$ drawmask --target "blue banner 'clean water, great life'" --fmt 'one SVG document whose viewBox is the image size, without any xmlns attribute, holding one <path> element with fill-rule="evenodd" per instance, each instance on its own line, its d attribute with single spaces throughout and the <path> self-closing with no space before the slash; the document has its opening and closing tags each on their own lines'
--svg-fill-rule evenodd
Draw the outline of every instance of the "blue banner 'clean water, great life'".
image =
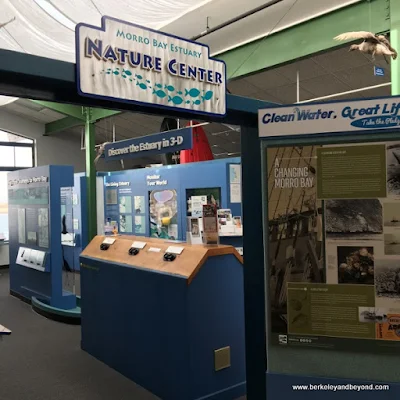
<svg viewBox="0 0 400 400">
<path fill-rule="evenodd" d="M 106 162 L 110 161 L 147 156 L 174 152 L 182 150 L 191 149 L 193 144 L 192 131 L 192 127 L 158 133 L 152 135 L 129 139 L 121 141 L 106 144 L 104 154 L 105 160 Z"/>
</svg>

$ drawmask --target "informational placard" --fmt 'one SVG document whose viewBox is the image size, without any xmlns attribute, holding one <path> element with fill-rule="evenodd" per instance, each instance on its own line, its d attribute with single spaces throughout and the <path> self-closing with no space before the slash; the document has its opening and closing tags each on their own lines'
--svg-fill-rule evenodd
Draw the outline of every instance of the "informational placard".
<svg viewBox="0 0 400 400">
<path fill-rule="evenodd" d="M 115 243 L 116 240 L 117 239 L 108 237 L 104 239 L 103 242 L 105 244 L 111 245 Z"/>
<path fill-rule="evenodd" d="M 147 244 L 146 242 L 138 241 L 134 241 L 131 246 L 133 248 L 143 249 Z"/>
<path fill-rule="evenodd" d="M 386 148 L 384 144 L 374 145 L 368 145 L 325 147 L 317 150 L 318 167 L 318 196 L 320 199 L 341 198 L 382 198 L 386 197 Z"/>
<path fill-rule="evenodd" d="M 259 110 L 259 137 L 265 137 L 319 134 L 324 133 L 361 131 L 365 130 L 392 129 L 400 126 L 400 97 L 392 97 L 386 98 L 327 103 L 317 103 L 302 105 L 294 105 Z"/>
<path fill-rule="evenodd" d="M 184 248 L 185 247 L 177 246 L 170 246 L 166 249 L 166 253 L 170 253 L 179 255 L 183 252 Z"/>
<path fill-rule="evenodd" d="M 241 165 L 239 164 L 230 164 L 229 167 L 230 189 L 230 202 L 233 203 L 241 203 Z"/>
<path fill-rule="evenodd" d="M 203 223 L 203 243 L 207 245 L 215 245 L 219 244 L 218 224 L 218 220 L 217 207 L 212 204 L 203 205 L 203 215 L 202 219 Z"/>
<path fill-rule="evenodd" d="M 206 194 L 201 196 L 192 196 L 191 199 L 191 213 L 192 217 L 202 217 L 203 209 L 203 205 L 207 204 L 207 198 Z"/>
<path fill-rule="evenodd" d="M 21 244 L 25 244 L 26 242 L 26 236 L 25 217 L 25 208 L 19 208 L 18 211 L 18 242 Z"/>
<path fill-rule="evenodd" d="M 48 208 L 39 208 L 38 211 L 38 245 L 39 247 L 48 248 L 49 246 L 49 215 Z"/>
<path fill-rule="evenodd" d="M 193 138 L 192 127 L 176 130 L 158 133 L 150 135 L 106 144 L 104 152 L 106 162 L 117 160 L 162 154 L 174 151 L 179 151 L 192 148 L 193 144 Z"/>
<path fill-rule="evenodd" d="M 169 109 L 176 109 L 198 114 L 223 116 L 226 112 L 226 70 L 225 63 L 210 57 L 208 46 L 116 19 L 104 16 L 100 27 L 81 24 L 76 25 L 76 41 L 78 90 L 81 95 L 118 101 L 129 102 Z"/>
<path fill-rule="evenodd" d="M 340 145 L 272 147 L 267 149 L 264 176 L 268 185 L 267 204 L 268 216 L 266 273 L 269 296 L 268 300 L 269 316 L 268 327 L 273 343 L 286 346 L 291 345 L 325 348 L 377 350 L 392 349 L 400 339 L 400 142 L 376 142 Z"/>
</svg>

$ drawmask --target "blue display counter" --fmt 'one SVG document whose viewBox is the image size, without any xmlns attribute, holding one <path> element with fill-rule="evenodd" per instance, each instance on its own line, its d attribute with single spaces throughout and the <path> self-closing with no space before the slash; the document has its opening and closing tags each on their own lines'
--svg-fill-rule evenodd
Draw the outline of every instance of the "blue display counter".
<svg viewBox="0 0 400 400">
<path fill-rule="evenodd" d="M 126 376 L 164 400 L 233 399 L 245 395 L 244 306 L 242 258 L 232 246 L 209 247 L 172 244 L 160 239 L 126 236 L 117 236 L 115 242 L 106 250 L 99 249 L 106 237 L 97 235 L 81 254 L 82 328 L 82 349 Z M 183 247 L 183 252 L 172 261 L 164 261 L 164 255 L 170 245 Z M 129 249 L 133 246 L 139 246 L 136 240 L 146 243 L 137 255 L 129 255 Z"/>
</svg>

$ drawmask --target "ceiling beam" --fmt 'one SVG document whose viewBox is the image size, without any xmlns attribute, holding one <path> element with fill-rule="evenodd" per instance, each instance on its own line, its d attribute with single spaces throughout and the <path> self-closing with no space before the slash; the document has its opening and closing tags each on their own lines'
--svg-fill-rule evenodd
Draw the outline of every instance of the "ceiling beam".
<svg viewBox="0 0 400 400">
<path fill-rule="evenodd" d="M 91 116 L 92 122 L 95 122 L 100 120 L 106 118 L 116 115 L 120 114 L 121 112 L 122 111 L 115 110 L 111 110 L 95 108 L 92 108 L 92 112 Z"/>
<path fill-rule="evenodd" d="M 77 106 L 69 104 L 65 104 L 43 101 L 35 100 L 31 100 L 31 101 L 44 107 L 62 114 L 79 119 L 83 121 L 85 121 L 85 117 L 83 115 L 81 106 Z"/>
<path fill-rule="evenodd" d="M 361 31 L 370 30 L 376 33 L 390 31 L 390 20 L 387 5 L 387 0 L 376 0 L 357 3 L 311 20 L 244 45 L 224 53 L 214 56 L 226 62 L 227 68 L 227 76 L 229 80 L 255 73 L 281 64 L 290 62 L 337 47 L 339 43 L 332 39 L 340 33 L 351 31 Z"/>
<path fill-rule="evenodd" d="M 84 125 L 84 121 L 80 119 L 70 116 L 45 124 L 45 132 L 42 136 L 47 136 L 50 134 L 52 134 L 63 131 L 67 129 L 82 125 Z"/>
</svg>

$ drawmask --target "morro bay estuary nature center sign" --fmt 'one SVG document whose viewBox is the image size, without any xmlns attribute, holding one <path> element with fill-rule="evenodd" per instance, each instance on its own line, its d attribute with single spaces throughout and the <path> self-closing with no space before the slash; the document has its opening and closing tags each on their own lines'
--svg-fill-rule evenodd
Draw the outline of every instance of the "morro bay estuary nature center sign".
<svg viewBox="0 0 400 400">
<path fill-rule="evenodd" d="M 108 17 L 103 17 L 101 28 L 79 23 L 76 28 L 76 46 L 78 90 L 81 95 L 154 106 L 207 115 L 217 115 L 222 116 L 226 114 L 226 63 L 210 58 L 208 46 L 197 43 Z"/>
</svg>

